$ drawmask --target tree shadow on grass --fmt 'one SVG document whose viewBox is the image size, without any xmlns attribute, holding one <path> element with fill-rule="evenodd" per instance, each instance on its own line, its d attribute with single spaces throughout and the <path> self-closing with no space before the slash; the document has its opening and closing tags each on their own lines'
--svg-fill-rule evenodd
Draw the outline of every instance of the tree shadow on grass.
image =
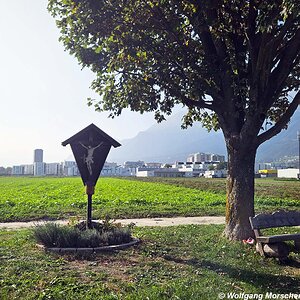
<svg viewBox="0 0 300 300">
<path fill-rule="evenodd" d="M 177 263 L 191 266 L 197 269 L 204 269 L 209 270 L 216 273 L 220 275 L 226 275 L 236 280 L 246 282 L 258 288 L 275 293 L 299 293 L 300 282 L 300 278 L 296 278 L 286 275 L 278 275 L 270 273 L 263 273 L 256 270 L 246 270 L 242 268 L 235 267 L 206 260 L 188 259 L 187 260 L 167 255 L 163 259 Z M 298 268 L 300 263 L 295 261 Z M 288 265 L 295 267 L 292 263 Z"/>
<path fill-rule="evenodd" d="M 285 265 L 295 268 L 300 268 L 300 261 L 299 261 L 292 259 L 288 259 L 285 263 Z"/>
</svg>

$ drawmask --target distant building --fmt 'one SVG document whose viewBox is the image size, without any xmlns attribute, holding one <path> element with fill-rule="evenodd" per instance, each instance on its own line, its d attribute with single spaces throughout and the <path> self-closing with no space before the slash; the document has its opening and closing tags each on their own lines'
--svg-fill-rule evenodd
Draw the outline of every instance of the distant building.
<svg viewBox="0 0 300 300">
<path fill-rule="evenodd" d="M 31 176 L 29 175 L 34 175 L 34 164 L 30 164 L 26 165 L 23 165 L 24 171 L 24 173 L 22 174 L 26 175 Z"/>
<path fill-rule="evenodd" d="M 0 167 L 0 176 L 3 176 L 12 175 L 12 168 L 10 167 L 4 168 L 6 167 Z"/>
<path fill-rule="evenodd" d="M 43 150 L 41 149 L 35 149 L 34 152 L 34 163 L 39 163 L 43 162 Z"/>
<path fill-rule="evenodd" d="M 146 164 L 144 163 L 146 162 L 142 161 L 138 160 L 140 161 L 128 161 L 124 162 L 123 166 L 125 167 L 123 168 L 135 168 L 142 167 Z"/>
<path fill-rule="evenodd" d="M 113 163 L 105 162 L 100 175 L 103 176 L 116 176 L 117 174 L 117 167 L 118 167 L 117 163 Z"/>
<path fill-rule="evenodd" d="M 188 162 L 185 164 L 179 164 L 178 166 L 178 170 L 185 173 L 185 177 L 198 177 L 204 174 L 204 173 L 207 169 L 206 164 L 204 163 L 198 162 L 194 162 L 192 163 Z M 174 166 L 173 164 L 174 168 L 176 165 Z"/>
<path fill-rule="evenodd" d="M 80 175 L 77 165 L 75 161 L 64 161 L 61 165 L 60 175 L 67 176 L 76 176 Z"/>
<path fill-rule="evenodd" d="M 263 170 L 272 169 L 274 167 L 272 163 L 256 163 L 255 166 L 255 171 L 258 172 L 260 171 L 258 170 Z"/>
<path fill-rule="evenodd" d="M 216 154 L 210 154 L 210 160 L 208 161 L 221 162 L 225 162 L 225 156 Z"/>
<path fill-rule="evenodd" d="M 161 168 L 159 169 L 155 169 L 153 172 L 155 177 L 185 177 L 185 172 L 182 172 L 180 171 L 176 168 Z"/>
<path fill-rule="evenodd" d="M 201 153 L 195 153 L 194 156 L 194 162 L 200 162 L 211 161 L 211 154 Z"/>
<path fill-rule="evenodd" d="M 277 177 L 277 170 L 275 169 L 262 169 L 264 170 L 259 170 L 259 172 L 258 172 L 262 178 L 271 177 Z"/>
<path fill-rule="evenodd" d="M 216 168 L 219 162 L 210 161 L 208 162 L 197 162 L 175 162 L 173 165 L 165 164 L 158 168 L 152 167 L 154 168 L 146 167 L 147 166 L 137 168 L 136 176 L 139 177 L 198 177 L 203 176 L 208 169 L 212 167 Z M 218 170 L 215 172 L 207 173 L 207 176 L 216 177 L 226 177 L 227 175 L 226 170 Z"/>
<path fill-rule="evenodd" d="M 6 175 L 6 168 L 2 167 L 0 167 L 0 175 Z"/>
<path fill-rule="evenodd" d="M 154 177 L 154 170 L 157 170 L 157 168 L 144 167 L 140 167 L 136 169 L 136 177 Z"/>
<path fill-rule="evenodd" d="M 259 170 L 266 169 L 297 169 L 299 165 L 299 163 L 298 156 L 285 156 L 275 161 L 269 162 L 259 162 L 255 163 L 255 171 L 258 172 Z"/>
<path fill-rule="evenodd" d="M 299 169 L 297 168 L 290 168 L 288 169 L 280 169 L 276 170 L 278 171 L 278 177 L 283 178 L 295 178 L 297 179 L 299 175 Z"/>
<path fill-rule="evenodd" d="M 206 172 L 205 170 L 204 177 L 207 178 L 223 178 L 227 176 L 227 170 L 207 170 Z"/>
<path fill-rule="evenodd" d="M 7 167 L 6 170 L 6 175 L 12 175 L 12 167 Z"/>
<path fill-rule="evenodd" d="M 136 174 L 137 177 L 185 177 L 185 172 L 182 172 L 177 169 L 179 168 L 153 168 L 155 169 L 147 168 L 138 168 Z"/>
<path fill-rule="evenodd" d="M 44 176 L 45 174 L 45 163 L 43 163 L 43 150 L 41 149 L 35 149 L 34 152 L 34 164 L 33 162 L 34 170 L 33 175 L 36 176 Z"/>
<path fill-rule="evenodd" d="M 145 167 L 145 163 L 146 162 L 138 160 L 140 161 L 128 161 L 124 162 L 123 166 L 121 167 L 119 167 L 119 172 L 118 176 L 136 176 L 136 174 L 137 168 L 144 167 Z"/>
<path fill-rule="evenodd" d="M 190 154 L 187 158 L 187 162 L 212 162 L 210 161 L 219 162 L 225 162 L 225 156 L 211 153 L 202 153 L 202 152 L 200 153 Z"/>
<path fill-rule="evenodd" d="M 42 162 L 34 162 L 34 176 L 44 176 L 45 174 L 45 168 L 46 164 Z"/>
<path fill-rule="evenodd" d="M 162 164 L 163 163 L 153 162 L 147 162 L 149 163 L 145 163 L 145 167 L 150 168 L 161 168 Z"/>
<path fill-rule="evenodd" d="M 187 158 L 186 161 L 189 162 L 194 162 L 194 154 L 190 154 Z"/>
<path fill-rule="evenodd" d="M 13 166 L 12 171 L 12 175 L 19 176 L 24 174 L 24 167 L 22 166 Z"/>
<path fill-rule="evenodd" d="M 147 169 L 145 170 L 137 170 L 136 175 L 136 177 L 154 177 L 154 170 L 151 170 Z"/>
<path fill-rule="evenodd" d="M 117 166 L 116 171 L 116 175 L 114 176 L 122 176 L 120 177 L 125 176 L 123 177 L 130 176 L 136 176 L 136 174 L 137 168 L 126 168 L 122 166 L 118 165 L 120 166 Z"/>
<path fill-rule="evenodd" d="M 185 164 L 185 163 L 181 161 L 177 161 L 171 166 L 174 168 L 180 168 L 184 166 Z"/>
<path fill-rule="evenodd" d="M 56 176 L 60 175 L 60 164 L 58 163 L 46 163 L 45 166 L 45 175 Z"/>
</svg>

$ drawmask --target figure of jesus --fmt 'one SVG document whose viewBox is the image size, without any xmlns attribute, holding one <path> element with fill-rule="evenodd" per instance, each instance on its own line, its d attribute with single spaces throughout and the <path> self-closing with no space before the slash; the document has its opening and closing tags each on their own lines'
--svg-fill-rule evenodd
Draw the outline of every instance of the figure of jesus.
<svg viewBox="0 0 300 300">
<path fill-rule="evenodd" d="M 84 161 L 86 164 L 90 175 L 92 175 L 92 165 L 94 162 L 93 158 L 94 150 L 101 146 L 104 142 L 102 142 L 96 146 L 94 147 L 93 147 L 90 145 L 87 146 L 80 142 L 79 143 L 80 145 L 86 149 L 87 149 L 87 155 L 88 156 L 84 157 Z"/>
</svg>

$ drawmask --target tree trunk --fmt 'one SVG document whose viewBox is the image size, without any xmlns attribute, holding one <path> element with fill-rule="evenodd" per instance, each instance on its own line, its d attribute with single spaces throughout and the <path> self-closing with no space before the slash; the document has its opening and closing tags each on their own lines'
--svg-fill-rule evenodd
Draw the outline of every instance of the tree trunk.
<svg viewBox="0 0 300 300">
<path fill-rule="evenodd" d="M 231 240 L 242 240 L 254 236 L 249 220 L 249 216 L 254 216 L 254 169 L 256 152 L 256 148 L 252 149 L 246 145 L 232 146 L 232 143 L 227 142 L 228 160 L 227 196 L 226 203 L 226 220 L 225 235 Z"/>
</svg>

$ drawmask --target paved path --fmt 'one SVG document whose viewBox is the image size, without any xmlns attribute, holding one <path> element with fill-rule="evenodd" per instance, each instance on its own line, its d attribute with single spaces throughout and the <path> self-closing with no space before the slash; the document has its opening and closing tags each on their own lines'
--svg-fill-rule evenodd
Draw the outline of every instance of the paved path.
<svg viewBox="0 0 300 300">
<path fill-rule="evenodd" d="M 194 224 L 198 225 L 203 224 L 225 224 L 225 218 L 218 216 L 204 216 L 202 217 L 186 217 L 164 218 L 154 218 L 132 219 L 121 219 L 115 221 L 127 225 L 133 222 L 137 226 L 143 227 L 144 226 L 170 226 L 183 225 Z M 0 229 L 6 228 L 7 229 L 18 229 L 31 227 L 36 225 L 45 223 L 45 221 L 35 221 L 31 222 L 18 222 L 4 223 L 0 223 Z M 46 221 L 49 222 L 54 222 L 60 224 L 66 224 L 69 222 L 66 220 L 59 220 L 55 221 Z"/>
</svg>

